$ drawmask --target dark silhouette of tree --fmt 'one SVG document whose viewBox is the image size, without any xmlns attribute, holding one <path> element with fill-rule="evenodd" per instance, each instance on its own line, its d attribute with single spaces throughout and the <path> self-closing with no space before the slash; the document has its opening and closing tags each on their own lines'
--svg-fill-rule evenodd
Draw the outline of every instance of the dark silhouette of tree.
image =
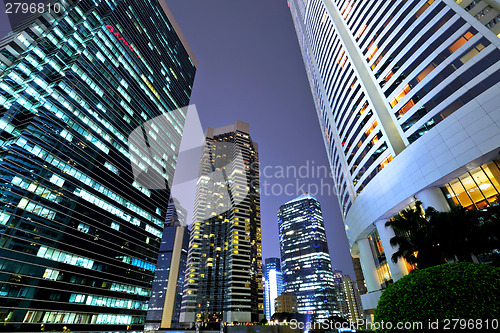
<svg viewBox="0 0 500 333">
<path fill-rule="evenodd" d="M 339 323 L 345 323 L 349 321 L 345 318 L 337 315 L 331 315 L 327 320 L 328 322 Z"/>
<path fill-rule="evenodd" d="M 393 255 L 391 259 L 394 263 L 401 257 L 418 269 L 422 269 L 448 262 L 472 262 L 477 261 L 477 256 L 500 248 L 500 206 L 492 206 L 479 211 L 469 210 L 462 207 L 453 207 L 447 212 L 439 212 L 431 207 L 423 210 L 421 202 L 417 201 L 415 207 L 404 209 L 385 224 L 392 227 L 396 235 L 390 241 L 392 246 L 397 246 L 398 250 Z"/>
<path fill-rule="evenodd" d="M 271 318 L 272 321 L 277 320 L 280 322 L 282 322 L 286 320 L 288 322 L 293 319 L 294 319 L 301 322 L 306 322 L 308 318 L 309 315 L 296 313 L 282 312 L 280 313 L 274 313 Z"/>
<path fill-rule="evenodd" d="M 396 235 L 390 241 L 391 245 L 399 248 L 393 255 L 391 260 L 396 263 L 401 256 L 410 264 L 420 269 L 440 264 L 446 262 L 436 237 L 429 221 L 425 217 L 436 213 L 433 208 L 429 208 L 424 212 L 421 201 L 417 201 L 414 208 L 411 207 L 403 210 L 397 215 L 393 217 L 390 221 L 386 222 L 386 226 L 392 227 Z"/>
</svg>

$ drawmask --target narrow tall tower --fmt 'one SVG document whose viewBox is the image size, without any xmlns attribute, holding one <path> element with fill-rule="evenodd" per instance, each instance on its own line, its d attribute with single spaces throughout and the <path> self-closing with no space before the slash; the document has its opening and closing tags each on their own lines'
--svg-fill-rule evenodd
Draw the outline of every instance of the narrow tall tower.
<svg viewBox="0 0 500 333">
<path fill-rule="evenodd" d="M 316 320 L 322 320 L 334 315 L 340 315 L 340 310 L 338 309 L 334 278 L 332 270 L 331 259 L 329 254 L 321 207 L 317 199 L 308 194 L 304 194 L 282 205 L 278 210 L 279 235 L 283 277 L 286 292 L 292 292 L 297 298 L 299 313 L 315 315 Z"/>
<path fill-rule="evenodd" d="M 194 219 L 191 230 L 189 251 L 181 313 L 181 321 L 186 322 L 202 321 L 207 322 L 257 322 L 263 317 L 262 265 L 258 147 L 257 143 L 253 142 L 249 134 L 249 125 L 238 120 L 235 124 L 215 129 L 209 128 L 206 132 L 206 145 L 203 149 L 197 188 Z"/>
<path fill-rule="evenodd" d="M 324 0 L 288 0 L 303 57 L 338 195 L 352 256 L 360 259 L 367 293 L 361 296 L 364 309 L 374 309 L 383 289 L 406 274 L 411 268 L 402 259 L 395 263 L 389 260 L 397 250 L 389 243 L 395 232 L 385 226 L 385 222 L 418 199 L 426 207 L 431 206 L 440 211 L 447 211 L 451 205 L 460 205 L 472 209 L 483 208 L 500 202 L 500 170 L 499 166 L 500 136 L 500 51 L 500 8 L 498 0 L 405 0 L 379 1 Z"/>
<path fill-rule="evenodd" d="M 160 328 L 178 328 L 181 306 L 183 288 L 189 241 L 189 232 L 185 224 L 185 220 L 187 213 L 185 209 L 181 207 L 177 200 L 171 198 L 167 210 L 166 220 L 159 252 L 152 289 L 152 294 L 148 306 L 145 328 L 147 330 L 157 330 Z"/>
<path fill-rule="evenodd" d="M 344 315 L 347 319 L 355 323 L 359 321 L 357 320 L 363 319 L 363 312 L 359 293 L 354 283 L 347 274 L 342 277 L 342 289 L 344 297 L 344 301 L 346 306 L 346 312 Z"/>
<path fill-rule="evenodd" d="M 281 268 L 281 263 L 279 258 L 265 258 L 265 264 L 263 270 L 264 292 L 264 313 L 267 320 L 270 320 L 272 315 L 275 313 L 275 301 L 278 296 L 283 292 L 283 278 Z"/>
</svg>

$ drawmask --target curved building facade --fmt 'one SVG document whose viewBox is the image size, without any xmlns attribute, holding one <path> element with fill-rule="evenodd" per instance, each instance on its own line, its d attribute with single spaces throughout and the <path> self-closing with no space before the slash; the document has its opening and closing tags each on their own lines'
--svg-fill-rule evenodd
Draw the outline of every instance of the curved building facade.
<svg viewBox="0 0 500 333">
<path fill-rule="evenodd" d="M 289 4 L 311 87 L 336 187 L 352 255 L 360 259 L 368 293 L 362 296 L 365 309 L 375 308 L 381 289 L 409 272 L 407 265 L 401 261 L 395 264 L 389 259 L 394 251 L 389 242 L 394 232 L 385 227 L 385 222 L 417 199 L 439 210 L 448 210 L 451 203 L 480 208 L 496 203 L 499 199 L 499 174 L 500 120 L 500 42 L 496 16 L 485 23 L 484 15 L 498 13 L 498 1 L 406 0 L 377 1 L 324 0 L 290 0 Z"/>
</svg>

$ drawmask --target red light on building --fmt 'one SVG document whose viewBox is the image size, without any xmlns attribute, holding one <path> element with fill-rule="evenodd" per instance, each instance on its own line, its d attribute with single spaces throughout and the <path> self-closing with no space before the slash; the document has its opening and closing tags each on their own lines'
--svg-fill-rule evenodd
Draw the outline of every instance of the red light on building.
<svg viewBox="0 0 500 333">
<path fill-rule="evenodd" d="M 115 28 L 111 25 L 106 25 L 107 30 L 112 33 L 121 41 L 130 49 L 130 51 L 134 53 L 140 58 L 140 57 L 131 45 L 122 37 L 121 37 L 119 32 L 118 31 L 114 32 L 115 30 Z"/>
</svg>

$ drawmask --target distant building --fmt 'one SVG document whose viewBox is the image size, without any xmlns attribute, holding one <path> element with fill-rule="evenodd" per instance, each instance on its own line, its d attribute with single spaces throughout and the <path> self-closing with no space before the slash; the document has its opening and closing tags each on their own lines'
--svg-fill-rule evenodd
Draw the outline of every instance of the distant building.
<svg viewBox="0 0 500 333">
<path fill-rule="evenodd" d="M 275 313 L 298 313 L 298 306 L 297 299 L 293 293 L 291 292 L 283 292 L 282 294 L 275 299 L 274 305 L 275 309 Z"/>
<path fill-rule="evenodd" d="M 257 322 L 263 318 L 263 300 L 262 267 L 258 145 L 250 137 L 248 124 L 237 120 L 235 124 L 215 129 L 209 128 L 206 132 L 206 145 L 202 152 L 199 180 L 197 186 L 194 219 L 191 229 L 188 260 L 185 279 L 180 321 L 191 323 L 196 321 L 211 322 Z"/>
<path fill-rule="evenodd" d="M 264 292 L 264 315 L 268 321 L 275 312 L 274 304 L 275 299 L 283 292 L 283 279 L 281 269 L 281 263 L 279 258 L 265 258 L 265 264 L 263 268 Z"/>
<path fill-rule="evenodd" d="M 353 265 L 355 275 L 356 279 L 356 284 L 359 294 L 362 295 L 367 293 L 367 291 L 362 271 L 361 264 L 359 258 L 351 257 Z"/>
<path fill-rule="evenodd" d="M 318 320 L 325 319 L 333 315 L 341 315 L 338 308 L 331 262 L 329 253 L 320 204 L 317 199 L 308 194 L 304 194 L 282 205 L 278 210 L 279 235 L 283 277 L 285 285 L 285 291 L 291 292 L 297 297 L 298 313 L 311 314 Z"/>
<path fill-rule="evenodd" d="M 347 311 L 344 316 L 347 319 L 353 322 L 357 322 L 359 320 L 363 318 L 363 311 L 359 294 L 353 282 L 348 275 L 344 275 L 342 281 L 342 287 L 344 295 L 344 299 L 346 306 Z"/>
<path fill-rule="evenodd" d="M 342 317 L 347 318 L 348 311 L 346 302 L 345 301 L 345 295 L 343 289 L 343 275 L 342 271 L 334 269 L 333 272 L 335 291 L 336 300 L 338 305 L 338 309 L 340 313 L 339 315 Z"/>
<path fill-rule="evenodd" d="M 155 277 L 153 281 L 152 293 L 148 308 L 145 327 L 146 330 L 156 330 L 160 328 L 178 328 L 181 306 L 184 277 L 187 259 L 189 240 L 189 232 L 187 227 L 182 226 L 180 221 L 184 221 L 186 216 L 186 212 L 174 199 L 170 199 L 167 209 L 166 221 L 161 242 Z"/>
</svg>

